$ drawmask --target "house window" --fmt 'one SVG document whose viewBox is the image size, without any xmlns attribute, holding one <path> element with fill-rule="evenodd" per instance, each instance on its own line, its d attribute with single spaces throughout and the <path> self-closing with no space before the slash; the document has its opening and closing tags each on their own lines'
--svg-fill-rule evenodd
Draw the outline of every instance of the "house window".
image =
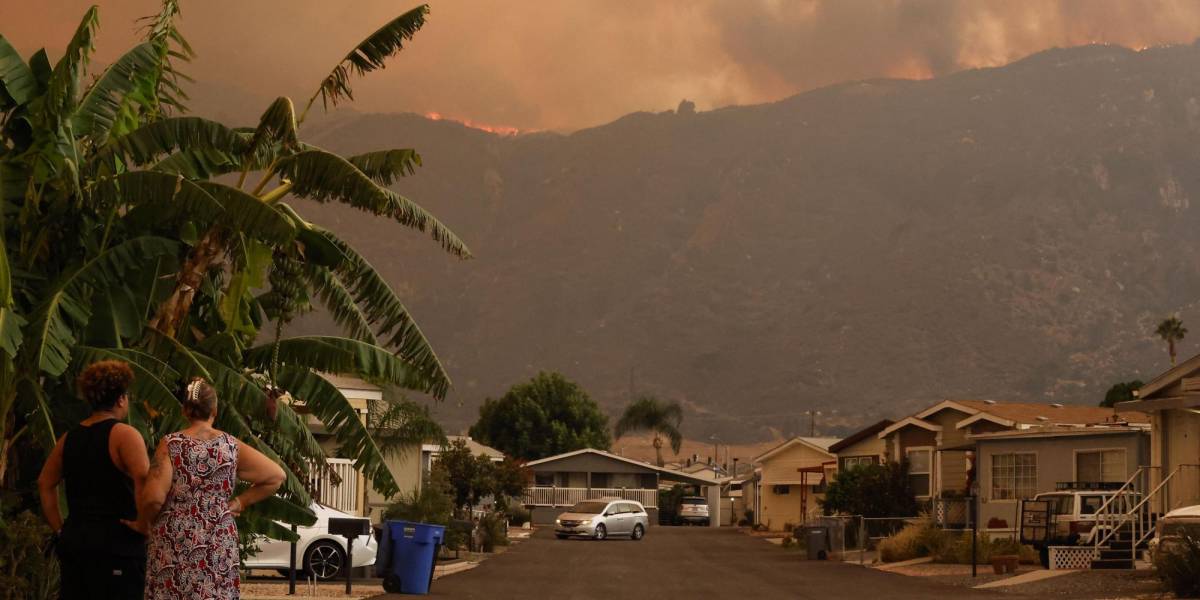
<svg viewBox="0 0 1200 600">
<path fill-rule="evenodd" d="M 788 495 L 790 492 L 790 485 L 773 485 L 772 490 L 773 494 L 778 495 Z"/>
<path fill-rule="evenodd" d="M 1037 485 L 1037 459 L 1035 453 L 1008 453 L 992 455 L 991 490 L 991 498 L 995 500 L 1014 499 L 1027 499 L 1035 496 Z"/>
<path fill-rule="evenodd" d="M 1076 482 L 1124 482 L 1126 478 L 1126 457 L 1124 449 L 1081 451 L 1076 454 Z"/>
<path fill-rule="evenodd" d="M 916 497 L 927 497 L 931 496 L 932 449 L 928 448 L 906 449 L 906 455 L 909 465 L 909 481 Z"/>
<path fill-rule="evenodd" d="M 541 486 L 550 487 L 555 485 L 555 474 L 551 472 L 537 472 L 535 475 L 535 486 Z"/>
<path fill-rule="evenodd" d="M 876 457 L 872 456 L 854 456 L 850 457 L 843 458 L 843 469 L 848 470 L 860 466 L 868 466 L 876 463 Z"/>
</svg>

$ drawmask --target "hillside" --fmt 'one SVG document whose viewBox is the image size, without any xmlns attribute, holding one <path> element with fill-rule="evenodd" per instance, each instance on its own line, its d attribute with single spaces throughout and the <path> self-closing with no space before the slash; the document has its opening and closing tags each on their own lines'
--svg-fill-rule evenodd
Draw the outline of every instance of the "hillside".
<svg viewBox="0 0 1200 600">
<path fill-rule="evenodd" d="M 1151 335 L 1155 322 L 1174 311 L 1195 324 L 1200 293 L 1200 215 L 1189 204 L 1200 185 L 1200 48 L 1174 47 L 1141 51 L 1096 46 L 1043 52 L 1002 68 L 970 71 L 928 81 L 877 80 L 836 85 L 772 104 L 694 113 L 631 114 L 613 123 L 567 135 L 545 133 L 505 137 L 412 115 L 335 115 L 308 134 L 312 143 L 345 152 L 400 146 L 418 148 L 425 167 L 395 188 L 426 206 L 468 241 L 477 259 L 456 262 L 422 237 L 337 207 L 304 205 L 304 211 L 351 239 L 393 282 L 441 353 L 457 385 L 438 412 L 454 430 L 470 423 L 481 400 L 542 369 L 561 371 L 579 382 L 614 415 L 635 390 L 685 402 L 687 436 L 736 443 L 809 430 L 808 409 L 821 410 L 815 431 L 829 433 L 904 413 L 946 396 L 1094 404 L 1117 379 L 1152 375 L 1165 366 L 1166 352 Z M 319 316 L 301 328 L 321 329 Z M 1180 354 L 1197 351 L 1189 338 Z"/>
</svg>

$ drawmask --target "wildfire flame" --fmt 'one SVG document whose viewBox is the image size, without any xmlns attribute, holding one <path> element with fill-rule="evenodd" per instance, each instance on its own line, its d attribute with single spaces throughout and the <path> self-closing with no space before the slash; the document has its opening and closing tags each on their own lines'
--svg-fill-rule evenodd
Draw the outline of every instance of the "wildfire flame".
<svg viewBox="0 0 1200 600">
<path fill-rule="evenodd" d="M 444 120 L 459 123 L 467 127 L 503 136 L 512 136 L 521 133 L 520 129 L 516 127 L 484 124 L 465 118 L 455 118 L 447 117 L 437 112 L 430 111 L 425 113 L 425 117 L 431 120 L 438 121 Z"/>
</svg>

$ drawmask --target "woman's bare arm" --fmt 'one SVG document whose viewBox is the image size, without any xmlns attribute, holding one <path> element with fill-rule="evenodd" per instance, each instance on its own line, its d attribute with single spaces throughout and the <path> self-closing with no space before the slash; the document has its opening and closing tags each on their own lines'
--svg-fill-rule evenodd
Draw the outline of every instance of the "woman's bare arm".
<svg viewBox="0 0 1200 600">
<path fill-rule="evenodd" d="M 44 516 L 49 525 L 54 532 L 60 531 L 63 525 L 63 521 L 59 504 L 58 487 L 63 478 L 63 448 L 66 434 L 60 437 L 43 467 L 38 479 L 38 485 L 40 501 Z"/>
<path fill-rule="evenodd" d="M 168 494 L 173 476 L 173 466 L 170 459 L 168 449 L 168 443 L 165 441 L 160 443 L 149 466 L 144 485 L 138 497 L 138 517 L 135 528 L 144 532 L 148 530 L 149 525 L 160 512 Z"/>
<path fill-rule="evenodd" d="M 230 501 L 228 509 L 236 515 L 241 513 L 243 509 L 273 495 L 282 484 L 285 479 L 285 474 L 282 468 L 260 452 L 238 440 L 237 479 L 250 483 L 252 486 Z"/>
</svg>

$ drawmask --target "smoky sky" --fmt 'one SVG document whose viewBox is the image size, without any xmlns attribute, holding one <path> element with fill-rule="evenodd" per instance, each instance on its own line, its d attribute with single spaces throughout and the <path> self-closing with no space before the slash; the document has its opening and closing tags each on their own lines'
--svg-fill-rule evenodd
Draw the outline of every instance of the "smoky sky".
<svg viewBox="0 0 1200 600">
<path fill-rule="evenodd" d="M 859 0 L 433 0 L 430 19 L 408 48 L 385 69 L 356 84 L 356 108 L 362 111 L 436 113 L 455 119 L 523 129 L 573 130 L 603 123 L 633 111 L 673 109 L 685 97 L 702 109 L 774 101 L 806 90 L 843 81 L 879 77 L 928 78 L 968 68 L 998 66 L 1046 48 L 1107 42 L 1136 48 L 1190 42 L 1200 35 L 1200 3 L 1195 0 Z M 181 28 L 200 56 L 186 70 L 196 80 L 192 88 L 196 108 L 238 113 L 282 94 L 303 102 L 324 74 L 360 39 L 416 3 L 375 0 L 184 0 Z M 0 31 L 25 55 L 44 45 L 56 58 L 89 3 L 75 0 L 0 0 Z M 157 11 L 155 0 L 100 0 L 102 27 L 95 60 L 110 62 L 136 38 L 135 18 Z"/>
</svg>

